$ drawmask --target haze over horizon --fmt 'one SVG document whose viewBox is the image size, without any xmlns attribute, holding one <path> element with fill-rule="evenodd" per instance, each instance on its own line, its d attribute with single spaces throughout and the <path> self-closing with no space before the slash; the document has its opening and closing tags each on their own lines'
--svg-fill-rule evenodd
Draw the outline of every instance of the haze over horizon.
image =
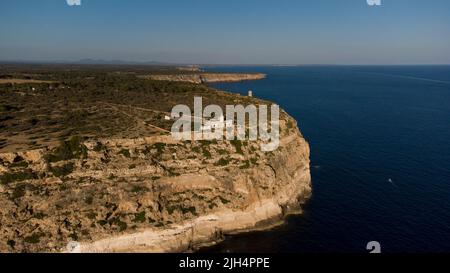
<svg viewBox="0 0 450 273">
<path fill-rule="evenodd" d="M 127 62 L 153 62 L 199 64 L 283 64 L 287 65 L 310 64 L 450 64 L 450 1 L 442 0 L 427 1 L 415 0 L 382 0 L 382 6 L 374 7 L 367 5 L 366 0 L 331 1 L 327 0 L 303 1 L 236 0 L 224 1 L 182 1 L 178 0 L 158 1 L 83 0 L 81 6 L 70 6 L 63 0 L 28 1 L 24 0 L 2 0 L 0 4 L 0 61 L 42 61 L 46 62 L 63 61 L 72 62 L 84 59 L 119 60 Z"/>
</svg>

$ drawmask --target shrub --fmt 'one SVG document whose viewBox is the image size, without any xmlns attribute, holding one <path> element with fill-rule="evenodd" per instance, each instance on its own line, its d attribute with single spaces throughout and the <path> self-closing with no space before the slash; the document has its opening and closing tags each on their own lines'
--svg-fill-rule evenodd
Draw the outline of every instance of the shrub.
<svg viewBox="0 0 450 273">
<path fill-rule="evenodd" d="M 214 164 L 217 166 L 227 166 L 230 162 L 229 160 L 222 158 L 217 162 Z"/>
<path fill-rule="evenodd" d="M 212 156 L 210 152 L 205 148 L 204 147 L 203 152 L 204 157 L 208 158 L 212 158 Z"/>
<path fill-rule="evenodd" d="M 19 162 L 15 162 L 10 165 L 10 167 L 15 168 L 26 168 L 30 165 L 25 161 L 21 161 Z"/>
<path fill-rule="evenodd" d="M 16 244 L 17 243 L 13 240 L 8 240 L 7 243 L 7 245 L 14 249 L 14 248 Z"/>
<path fill-rule="evenodd" d="M 50 167 L 50 171 L 52 172 L 54 176 L 59 177 L 63 177 L 68 175 L 72 173 L 74 169 L 74 165 L 73 163 L 69 163 L 62 166 Z"/>
<path fill-rule="evenodd" d="M 134 217 L 133 222 L 140 223 L 144 223 L 146 220 L 146 214 L 144 210 L 143 212 L 137 213 L 135 215 L 135 219 Z"/>
<path fill-rule="evenodd" d="M 196 208 L 194 207 L 187 207 L 189 208 L 182 207 L 181 210 L 183 214 L 192 213 L 190 214 L 197 215 L 196 210 Z"/>
<path fill-rule="evenodd" d="M 38 178 L 36 174 L 31 170 L 27 169 L 29 170 L 26 170 L 21 172 L 11 173 L 7 173 L 1 176 L 0 175 L 0 180 L 1 184 L 7 184 L 15 182 L 20 182 L 25 180 L 29 180 L 36 179 Z"/>
<path fill-rule="evenodd" d="M 143 192 L 147 191 L 148 189 L 146 187 L 140 186 L 134 186 L 131 191 L 134 193 Z"/>
<path fill-rule="evenodd" d="M 87 196 L 85 199 L 85 203 L 89 205 L 91 205 L 93 202 L 93 196 Z"/>
<path fill-rule="evenodd" d="M 255 157 L 253 158 L 251 158 L 250 161 L 253 165 L 256 165 L 258 163 L 258 159 Z"/>
<path fill-rule="evenodd" d="M 93 150 L 96 152 L 100 152 L 106 149 L 106 146 L 99 142 L 97 142 L 97 143 Z"/>
<path fill-rule="evenodd" d="M 13 200 L 20 198 L 24 196 L 25 196 L 26 192 L 27 186 L 26 184 L 23 184 L 16 186 L 13 191 L 12 196 L 11 196 Z"/>
<path fill-rule="evenodd" d="M 250 162 L 251 161 L 247 160 L 243 162 L 245 163 L 239 167 L 241 168 L 239 169 L 246 169 L 250 168 Z"/>
<path fill-rule="evenodd" d="M 127 227 L 128 227 L 126 223 L 117 218 L 113 218 L 115 219 L 112 219 L 110 223 L 115 225 L 119 227 L 119 231 L 123 231 L 127 229 Z"/>
<path fill-rule="evenodd" d="M 43 235 L 42 233 L 33 233 L 32 235 L 24 238 L 24 240 L 26 243 L 33 244 L 38 244 L 40 242 L 40 238 L 44 236 Z"/>
<path fill-rule="evenodd" d="M 82 138 L 78 136 L 73 136 L 70 140 L 61 142 L 59 147 L 55 148 L 52 153 L 46 156 L 46 160 L 49 162 L 57 162 L 61 161 L 74 159 L 84 157 L 82 158 L 87 158 L 87 147 L 82 144 Z"/>
<path fill-rule="evenodd" d="M 156 143 L 151 147 L 155 149 L 156 149 L 158 154 L 162 154 L 164 151 L 166 147 L 166 144 L 164 143 Z"/>
<path fill-rule="evenodd" d="M 122 149 L 117 153 L 120 155 L 122 155 L 126 157 L 126 158 L 130 158 L 131 156 L 131 155 L 128 149 Z"/>
<path fill-rule="evenodd" d="M 244 154 L 242 148 L 242 141 L 238 140 L 231 140 L 230 142 L 235 148 L 237 153 L 240 154 Z"/>
<path fill-rule="evenodd" d="M 219 197 L 219 198 L 224 205 L 228 204 L 229 202 L 230 204 L 230 201 L 220 196 Z"/>
<path fill-rule="evenodd" d="M 78 241 L 79 238 L 77 234 L 75 233 L 73 233 L 68 236 L 74 241 Z"/>
</svg>

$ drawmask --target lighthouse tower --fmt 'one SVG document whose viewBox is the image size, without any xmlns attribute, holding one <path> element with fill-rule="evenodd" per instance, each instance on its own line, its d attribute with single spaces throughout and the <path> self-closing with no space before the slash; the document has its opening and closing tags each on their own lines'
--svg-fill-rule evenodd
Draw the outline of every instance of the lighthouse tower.
<svg viewBox="0 0 450 273">
<path fill-rule="evenodd" d="M 253 92 L 254 91 L 250 90 L 248 92 L 248 97 L 253 97 Z"/>
</svg>

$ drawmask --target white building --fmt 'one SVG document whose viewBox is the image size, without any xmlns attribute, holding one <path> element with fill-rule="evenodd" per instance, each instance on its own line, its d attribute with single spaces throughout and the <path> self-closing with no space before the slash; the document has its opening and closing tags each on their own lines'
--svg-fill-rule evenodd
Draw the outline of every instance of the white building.
<svg viewBox="0 0 450 273">
<path fill-rule="evenodd" d="M 229 128 L 233 127 L 233 123 L 232 120 L 225 120 L 224 116 L 223 115 L 217 118 L 213 118 L 205 122 L 206 123 L 202 126 L 202 130 L 205 130 L 210 131 L 213 129 L 220 129 Z"/>
</svg>

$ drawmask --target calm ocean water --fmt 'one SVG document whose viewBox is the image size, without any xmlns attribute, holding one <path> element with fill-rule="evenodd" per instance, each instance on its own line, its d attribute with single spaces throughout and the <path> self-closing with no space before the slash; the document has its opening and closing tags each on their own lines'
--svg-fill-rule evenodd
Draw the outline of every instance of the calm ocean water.
<svg viewBox="0 0 450 273">
<path fill-rule="evenodd" d="M 221 67 L 208 70 L 239 72 L 262 72 L 268 74 L 268 78 L 260 81 L 236 83 L 214 84 L 213 87 L 243 94 L 250 90 L 258 97 L 276 102 L 298 120 L 300 129 L 310 143 L 312 150 L 313 195 L 301 216 L 290 217 L 285 225 L 270 231 L 246 234 L 228 238 L 224 243 L 207 250 L 217 252 L 365 252 L 368 241 L 380 241 L 383 252 L 450 252 L 450 66 L 444 66 L 306 66 L 302 67 Z"/>
</svg>

